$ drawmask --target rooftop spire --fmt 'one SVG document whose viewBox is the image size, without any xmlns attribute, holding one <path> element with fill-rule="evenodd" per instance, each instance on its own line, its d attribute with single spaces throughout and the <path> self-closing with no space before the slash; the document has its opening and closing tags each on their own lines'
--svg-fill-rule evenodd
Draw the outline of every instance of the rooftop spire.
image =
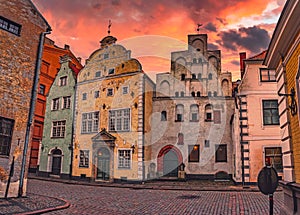
<svg viewBox="0 0 300 215">
<path fill-rule="evenodd" d="M 110 35 L 110 29 L 112 24 L 111 20 L 109 20 L 108 27 L 108 35 Z"/>
<path fill-rule="evenodd" d="M 200 27 L 204 24 L 199 24 L 198 22 L 197 27 L 197 32 L 199 35 Z"/>
</svg>

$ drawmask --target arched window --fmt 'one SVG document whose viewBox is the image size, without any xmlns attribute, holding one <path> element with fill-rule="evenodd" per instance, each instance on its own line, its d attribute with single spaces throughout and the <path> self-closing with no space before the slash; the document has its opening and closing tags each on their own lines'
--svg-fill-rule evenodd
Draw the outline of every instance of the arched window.
<svg viewBox="0 0 300 215">
<path fill-rule="evenodd" d="M 176 122 L 180 122 L 184 121 L 184 106 L 182 104 L 178 104 L 177 106 L 176 104 L 176 112 L 175 110 L 176 114 L 175 119 Z"/>
<path fill-rule="evenodd" d="M 210 122 L 213 120 L 212 117 L 212 113 L 213 109 L 211 104 L 207 104 L 205 107 L 205 121 Z"/>
<path fill-rule="evenodd" d="M 199 58 L 198 61 L 198 63 L 202 63 L 202 58 Z"/>
<path fill-rule="evenodd" d="M 201 95 L 200 91 L 197 91 L 197 97 L 200 97 Z"/>
<path fill-rule="evenodd" d="M 212 80 L 212 75 L 213 74 L 209 73 L 208 78 L 210 80 Z"/>
<path fill-rule="evenodd" d="M 197 63 L 197 59 L 195 57 L 193 60 L 193 63 Z"/>
<path fill-rule="evenodd" d="M 180 96 L 183 97 L 184 97 L 184 93 L 185 92 L 181 91 Z"/>
<path fill-rule="evenodd" d="M 195 97 L 195 92 L 193 92 L 195 91 L 191 92 L 191 96 L 194 97 Z"/>
<path fill-rule="evenodd" d="M 181 74 L 181 81 L 185 80 L 185 74 Z"/>
<path fill-rule="evenodd" d="M 161 114 L 161 121 L 167 121 L 167 112 L 166 111 L 162 111 Z"/>
<path fill-rule="evenodd" d="M 196 79 L 196 74 L 193 73 L 192 75 L 192 79 Z"/>
<path fill-rule="evenodd" d="M 214 91 L 214 97 L 217 97 L 217 93 L 218 92 Z"/>
<path fill-rule="evenodd" d="M 190 121 L 195 122 L 199 121 L 199 109 L 198 105 L 194 104 L 190 106 Z"/>
<path fill-rule="evenodd" d="M 175 97 L 179 97 L 179 92 L 175 92 Z"/>
<path fill-rule="evenodd" d="M 212 95 L 210 91 L 208 93 L 208 97 L 212 97 L 210 96 Z"/>
<path fill-rule="evenodd" d="M 202 76 L 200 72 L 198 75 L 198 80 L 201 80 L 202 78 Z"/>
</svg>

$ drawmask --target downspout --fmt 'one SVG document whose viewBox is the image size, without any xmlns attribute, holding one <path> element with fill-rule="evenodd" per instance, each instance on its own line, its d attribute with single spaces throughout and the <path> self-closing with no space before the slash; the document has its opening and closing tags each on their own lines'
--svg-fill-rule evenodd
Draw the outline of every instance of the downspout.
<svg viewBox="0 0 300 215">
<path fill-rule="evenodd" d="M 22 197 L 23 193 L 24 176 L 25 172 L 25 168 L 27 153 L 29 142 L 30 132 L 32 123 L 34 116 L 35 107 L 37 92 L 37 87 L 39 80 L 39 74 L 41 65 L 43 49 L 45 35 L 51 33 L 51 29 L 49 26 L 46 31 L 47 32 L 42 32 L 40 35 L 39 47 L 38 48 L 37 59 L 35 69 L 33 87 L 32 85 L 31 97 L 30 106 L 27 125 L 26 131 L 25 138 L 23 153 L 21 168 L 20 176 L 20 180 L 18 193 L 18 197 Z"/>
<path fill-rule="evenodd" d="M 72 168 L 73 162 L 74 146 L 74 136 L 75 130 L 74 132 L 75 126 L 75 114 L 76 114 L 75 110 L 76 100 L 77 84 L 77 77 L 75 76 L 76 77 L 75 80 L 74 92 L 73 99 L 74 99 L 73 102 L 73 110 L 72 129 L 71 136 L 72 134 L 71 140 L 71 144 L 70 148 L 71 152 L 70 169 L 69 177 L 71 180 L 72 176 L 72 172 L 73 166 Z"/>
<path fill-rule="evenodd" d="M 146 97 L 145 92 L 145 74 L 143 74 L 143 92 L 142 90 L 143 96 L 143 126 L 142 130 L 143 132 L 142 139 L 143 137 L 142 153 L 142 168 L 143 166 L 142 181 L 146 180 L 145 179 L 145 95 Z"/>
</svg>

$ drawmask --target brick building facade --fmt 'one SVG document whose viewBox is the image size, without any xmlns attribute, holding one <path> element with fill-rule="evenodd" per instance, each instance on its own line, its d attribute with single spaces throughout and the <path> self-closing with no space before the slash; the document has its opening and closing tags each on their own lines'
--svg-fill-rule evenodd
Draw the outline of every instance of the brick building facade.
<svg viewBox="0 0 300 215">
<path fill-rule="evenodd" d="M 0 9 L 0 74 L 1 72 L 0 81 L 0 167 L 1 171 L 0 186 L 0 196 L 2 197 L 6 194 L 10 196 L 26 195 L 26 183 L 27 179 L 26 170 L 28 166 L 28 159 L 29 155 L 28 146 L 31 133 L 31 127 L 34 108 L 34 100 L 36 93 L 37 84 L 44 37 L 51 29 L 49 25 L 30 0 L 13 0 L 11 1 L 2 1 Z M 5 189 L 10 185 L 7 194 Z M 8 176 L 10 172 L 11 177 Z"/>
</svg>

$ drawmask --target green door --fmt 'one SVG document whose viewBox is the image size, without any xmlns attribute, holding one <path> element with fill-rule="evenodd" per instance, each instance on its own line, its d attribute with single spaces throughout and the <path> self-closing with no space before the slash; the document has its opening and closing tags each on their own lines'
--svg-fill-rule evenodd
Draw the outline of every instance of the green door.
<svg viewBox="0 0 300 215">
<path fill-rule="evenodd" d="M 164 176 L 173 177 L 178 177 L 178 158 L 175 152 L 171 149 L 171 150 L 167 152 L 164 156 L 163 161 L 163 174 Z"/>
<path fill-rule="evenodd" d="M 109 180 L 110 172 L 110 154 L 109 150 L 105 148 L 101 148 L 100 150 L 99 148 L 97 159 L 97 174 L 96 179 L 101 180 Z"/>
</svg>

